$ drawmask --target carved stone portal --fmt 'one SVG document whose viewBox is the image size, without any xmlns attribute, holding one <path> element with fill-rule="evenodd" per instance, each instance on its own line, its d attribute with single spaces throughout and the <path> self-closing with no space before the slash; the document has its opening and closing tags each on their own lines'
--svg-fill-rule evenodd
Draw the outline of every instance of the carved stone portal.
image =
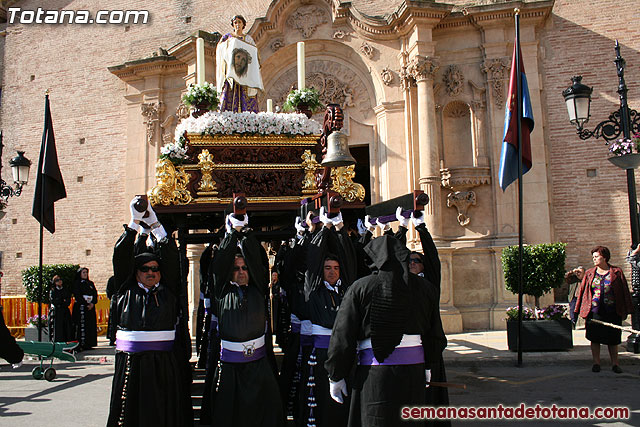
<svg viewBox="0 0 640 427">
<path fill-rule="evenodd" d="M 322 8 L 317 6 L 305 6 L 297 9 L 287 20 L 287 24 L 301 33 L 304 38 L 309 38 L 321 24 L 327 23 L 328 19 L 326 11 Z"/>
<path fill-rule="evenodd" d="M 476 193 L 470 189 L 466 191 L 459 191 L 453 192 L 448 194 L 447 199 L 447 207 L 456 207 L 458 212 L 457 219 L 461 226 L 467 226 L 470 222 L 470 218 L 467 214 L 468 208 L 472 205 L 476 205 Z"/>
</svg>

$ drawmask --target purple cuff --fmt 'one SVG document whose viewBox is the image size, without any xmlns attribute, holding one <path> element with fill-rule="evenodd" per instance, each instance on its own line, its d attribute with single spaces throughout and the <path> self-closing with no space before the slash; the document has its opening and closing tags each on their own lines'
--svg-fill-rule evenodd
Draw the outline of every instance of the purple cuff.
<svg viewBox="0 0 640 427">
<path fill-rule="evenodd" d="M 379 362 L 375 357 L 372 349 L 369 348 L 358 351 L 358 364 L 363 365 L 375 366 L 384 365 L 408 365 L 424 363 L 424 351 L 422 346 L 417 346 L 413 347 L 397 347 L 383 362 Z"/>
<path fill-rule="evenodd" d="M 131 341 L 120 339 L 116 339 L 116 350 L 125 352 L 134 353 L 142 352 L 147 351 L 171 351 L 173 348 L 174 341 Z"/>
<path fill-rule="evenodd" d="M 246 363 L 255 361 L 265 357 L 266 353 L 265 345 L 256 349 L 251 348 L 244 351 L 234 351 L 222 348 L 221 353 L 220 360 L 224 362 L 237 363 Z"/>
</svg>

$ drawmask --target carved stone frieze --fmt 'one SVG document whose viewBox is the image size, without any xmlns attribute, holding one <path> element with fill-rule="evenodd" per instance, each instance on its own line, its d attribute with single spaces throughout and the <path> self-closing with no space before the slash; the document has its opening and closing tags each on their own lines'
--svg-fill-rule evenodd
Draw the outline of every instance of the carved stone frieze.
<svg viewBox="0 0 640 427">
<path fill-rule="evenodd" d="M 181 205 L 190 203 L 193 199 L 187 188 L 190 180 L 190 174 L 178 165 L 177 169 L 169 159 L 160 159 L 156 165 L 156 185 L 148 193 L 149 200 L 153 205 L 160 204 L 167 206 L 173 204 Z"/>
<path fill-rule="evenodd" d="M 318 26 L 328 22 L 327 12 L 323 8 L 316 6 L 304 6 L 297 9 L 287 20 L 287 24 L 300 32 L 303 38 L 308 38 L 312 36 Z"/>
<path fill-rule="evenodd" d="M 352 33 L 348 31 L 344 30 L 338 30 L 334 32 L 333 37 L 335 39 L 340 40 L 344 40 L 348 37 L 350 37 Z"/>
<path fill-rule="evenodd" d="M 505 102 L 505 89 L 504 91 L 505 84 L 506 72 L 508 71 L 510 62 L 509 58 L 503 57 L 504 58 L 490 59 L 486 59 L 482 66 L 482 70 L 487 74 L 487 81 L 492 90 L 492 94 L 495 100 L 496 105 L 499 106 Z"/>
<path fill-rule="evenodd" d="M 190 108 L 181 101 L 177 108 L 176 107 L 176 112 L 175 114 L 178 119 L 178 122 L 190 116 Z"/>
<path fill-rule="evenodd" d="M 420 55 L 416 55 L 409 64 L 408 69 L 408 73 L 418 82 L 424 80 L 433 80 L 435 75 L 439 68 L 439 63 L 437 59 L 433 57 L 426 56 Z"/>
<path fill-rule="evenodd" d="M 281 48 L 284 47 L 284 42 L 283 38 L 277 37 L 279 38 L 276 38 L 271 42 L 270 47 L 273 52 L 275 52 Z"/>
<path fill-rule="evenodd" d="M 326 105 L 336 103 L 344 110 L 358 120 L 363 121 L 367 115 L 371 114 L 373 106 L 369 92 L 362 79 L 346 66 L 340 63 L 329 60 L 313 60 L 306 63 L 306 75 L 307 87 L 315 87 L 320 94 L 321 102 Z M 293 66 L 278 77 L 265 96 L 274 100 L 274 104 L 282 105 L 286 99 L 291 87 L 297 80 L 297 69 Z"/>
<path fill-rule="evenodd" d="M 381 72 L 381 78 L 383 82 L 386 86 L 390 86 L 393 83 L 394 79 L 394 74 L 392 70 L 387 67 L 385 67 Z"/>
<path fill-rule="evenodd" d="M 442 186 L 453 190 L 469 189 L 477 186 L 490 184 L 491 180 L 490 169 L 489 167 L 455 167 L 453 168 L 444 168 L 440 170 Z"/>
<path fill-rule="evenodd" d="M 366 41 L 361 44 L 360 49 L 360 50 L 366 57 L 370 59 L 373 57 L 374 53 L 374 47 Z"/>
<path fill-rule="evenodd" d="M 154 139 L 155 135 L 156 126 L 159 121 L 159 117 L 160 113 L 164 110 L 164 104 L 161 102 L 154 102 L 150 103 L 141 103 L 141 113 L 144 119 L 143 121 L 146 126 L 146 139 L 147 143 L 152 143 Z"/>
<path fill-rule="evenodd" d="M 213 156 L 207 149 L 203 149 L 198 156 L 199 161 L 198 166 L 200 169 L 202 175 L 198 187 L 198 195 L 217 195 L 216 184 L 212 177 L 213 165 Z"/>
<path fill-rule="evenodd" d="M 443 75 L 443 81 L 445 85 L 448 95 L 453 97 L 458 95 L 463 92 L 464 82 L 464 76 L 463 74 L 457 65 L 450 65 L 445 71 Z"/>
<path fill-rule="evenodd" d="M 469 206 L 476 205 L 476 193 L 470 189 L 466 191 L 456 191 L 448 194 L 447 199 L 447 207 L 455 207 L 458 213 L 457 217 L 458 223 L 462 226 L 466 226 L 470 223 L 471 219 L 468 215 Z"/>
</svg>

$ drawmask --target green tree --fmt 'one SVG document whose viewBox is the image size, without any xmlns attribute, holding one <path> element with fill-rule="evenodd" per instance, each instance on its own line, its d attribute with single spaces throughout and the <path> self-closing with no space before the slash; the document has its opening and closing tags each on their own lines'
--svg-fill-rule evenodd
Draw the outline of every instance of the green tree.
<svg viewBox="0 0 640 427">
<path fill-rule="evenodd" d="M 561 286 L 563 282 L 566 256 L 566 244 L 560 242 L 548 244 L 527 245 L 523 247 L 523 293 L 535 297 L 535 305 L 539 308 L 539 298 L 544 294 L 554 288 Z M 502 264 L 505 280 L 505 288 L 515 294 L 518 294 L 518 246 L 510 246 L 504 248 L 502 252 Z"/>
<path fill-rule="evenodd" d="M 80 267 L 79 265 L 67 264 L 55 264 L 47 265 L 43 265 L 42 299 L 42 303 L 49 304 L 49 291 L 51 288 L 51 280 L 54 275 L 58 275 L 63 281 L 63 286 L 68 289 L 72 287 L 77 271 Z M 38 302 L 39 269 L 39 265 L 33 265 L 22 271 L 22 280 L 27 301 L 34 302 Z"/>
</svg>

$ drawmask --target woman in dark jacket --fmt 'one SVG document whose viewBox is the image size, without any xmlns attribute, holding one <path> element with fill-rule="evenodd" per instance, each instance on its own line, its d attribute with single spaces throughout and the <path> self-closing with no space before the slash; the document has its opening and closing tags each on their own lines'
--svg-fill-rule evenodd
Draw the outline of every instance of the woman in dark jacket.
<svg viewBox="0 0 640 427">
<path fill-rule="evenodd" d="M 600 344 L 607 344 L 612 364 L 612 370 L 616 373 L 621 373 L 622 369 L 618 365 L 618 346 L 621 342 L 621 330 L 592 321 L 595 320 L 621 326 L 622 322 L 632 310 L 631 297 L 623 271 L 619 268 L 609 264 L 610 254 L 609 249 L 603 246 L 597 246 L 591 250 L 594 267 L 586 271 L 577 294 L 577 298 L 575 310 L 582 318 L 586 319 L 586 337 L 591 343 L 593 362 L 592 372 L 600 372 Z"/>
<path fill-rule="evenodd" d="M 69 306 L 71 302 L 71 291 L 67 288 L 63 287 L 63 280 L 56 274 L 52 279 L 52 286 L 49 294 L 50 298 L 49 335 L 51 341 L 58 342 L 65 342 L 74 340 L 74 331 Z"/>
<path fill-rule="evenodd" d="M 73 308 L 73 321 L 75 325 L 76 339 L 79 342 L 78 349 L 82 350 L 91 348 L 97 346 L 97 325 L 95 305 L 98 299 L 97 295 L 97 291 L 93 282 L 89 280 L 88 272 L 88 268 L 80 268 L 77 274 L 73 289 L 75 301 Z"/>
</svg>

